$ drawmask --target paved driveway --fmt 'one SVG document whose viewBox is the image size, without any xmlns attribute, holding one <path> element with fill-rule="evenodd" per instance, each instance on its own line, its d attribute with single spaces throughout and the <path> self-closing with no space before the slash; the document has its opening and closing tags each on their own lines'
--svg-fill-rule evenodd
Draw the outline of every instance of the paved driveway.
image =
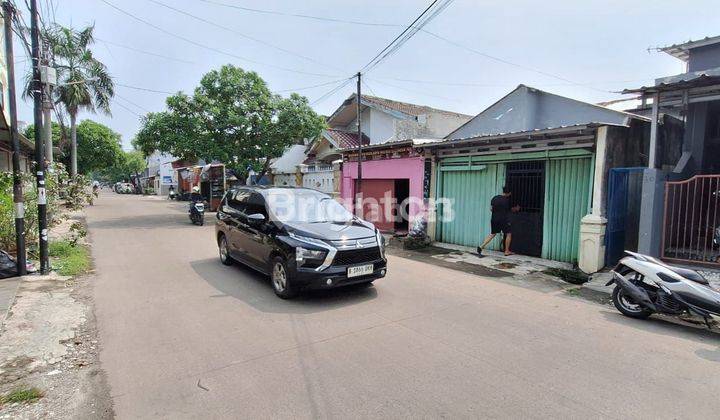
<svg viewBox="0 0 720 420">
<path fill-rule="evenodd" d="M 311 294 L 289 302 L 275 297 L 266 278 L 240 266 L 225 267 L 218 262 L 212 222 L 203 227 L 191 226 L 181 204 L 155 199 L 106 193 L 87 213 L 98 273 L 94 294 L 102 347 L 101 362 L 109 377 L 116 414 L 121 418 L 249 418 L 470 417 L 715 418 L 720 408 L 720 342 L 716 335 L 659 321 L 637 321 L 624 318 L 609 308 L 579 300 L 558 292 L 541 292 L 398 257 L 389 257 L 389 275 L 372 287 Z"/>
</svg>

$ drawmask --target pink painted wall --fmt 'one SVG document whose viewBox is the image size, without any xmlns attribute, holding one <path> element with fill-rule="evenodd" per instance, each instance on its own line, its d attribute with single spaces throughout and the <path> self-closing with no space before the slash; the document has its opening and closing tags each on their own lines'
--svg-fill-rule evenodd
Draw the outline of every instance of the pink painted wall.
<svg viewBox="0 0 720 420">
<path fill-rule="evenodd" d="M 362 165 L 363 179 L 409 179 L 409 192 L 410 196 L 415 198 L 416 203 L 422 203 L 423 195 L 424 163 L 424 157 L 410 157 L 404 158 L 363 161 Z M 355 182 L 357 178 L 358 166 L 358 162 L 344 162 L 342 170 L 342 181 L 340 193 L 341 197 L 346 203 L 351 202 L 354 196 Z M 411 203 L 409 209 L 410 223 L 409 227 L 412 227 L 412 223 L 415 217 L 424 214 L 424 206 Z"/>
</svg>

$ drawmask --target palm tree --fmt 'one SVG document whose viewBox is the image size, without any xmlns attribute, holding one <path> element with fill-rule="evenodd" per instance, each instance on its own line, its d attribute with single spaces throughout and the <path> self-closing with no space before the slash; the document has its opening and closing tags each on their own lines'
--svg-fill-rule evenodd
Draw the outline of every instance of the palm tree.
<svg viewBox="0 0 720 420">
<path fill-rule="evenodd" d="M 94 27 L 89 26 L 80 31 L 58 25 L 46 31 L 45 35 L 49 45 L 54 66 L 57 72 L 58 84 L 54 91 L 54 99 L 56 104 L 61 104 L 69 116 L 71 137 L 71 176 L 77 175 L 77 129 L 76 124 L 77 116 L 80 110 L 92 112 L 100 111 L 110 115 L 110 100 L 114 94 L 114 84 L 104 64 L 96 59 L 89 47 L 94 43 L 93 33 Z"/>
</svg>

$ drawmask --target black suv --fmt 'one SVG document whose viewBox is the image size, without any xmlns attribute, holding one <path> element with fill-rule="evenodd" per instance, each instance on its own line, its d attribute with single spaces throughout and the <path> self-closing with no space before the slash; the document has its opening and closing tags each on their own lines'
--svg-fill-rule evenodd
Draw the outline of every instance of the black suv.
<svg viewBox="0 0 720 420">
<path fill-rule="evenodd" d="M 253 186 L 232 188 L 225 195 L 217 212 L 216 235 L 221 261 L 226 266 L 238 261 L 270 276 L 273 290 L 280 298 L 290 298 L 302 290 L 330 288 L 361 283 L 370 283 L 386 274 L 386 259 L 384 249 L 384 238 L 373 225 L 354 216 L 339 203 L 326 194 L 311 189 L 299 188 Z"/>
</svg>

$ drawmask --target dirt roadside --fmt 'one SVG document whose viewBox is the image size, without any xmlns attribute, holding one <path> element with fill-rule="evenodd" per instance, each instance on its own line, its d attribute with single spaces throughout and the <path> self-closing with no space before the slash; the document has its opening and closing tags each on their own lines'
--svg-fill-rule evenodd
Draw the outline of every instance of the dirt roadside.
<svg viewBox="0 0 720 420">
<path fill-rule="evenodd" d="M 30 275 L 22 278 L 15 299 L 0 330 L 0 396 L 19 389 L 38 388 L 43 396 L 34 402 L 6 403 L 0 406 L 0 419 L 76 418 L 81 419 L 103 419 L 114 418 L 109 388 L 98 358 L 100 349 L 92 299 L 93 270 L 76 278 L 62 277 L 55 273 L 46 276 Z M 65 222 L 84 221 L 82 215 L 75 214 Z"/>
</svg>

